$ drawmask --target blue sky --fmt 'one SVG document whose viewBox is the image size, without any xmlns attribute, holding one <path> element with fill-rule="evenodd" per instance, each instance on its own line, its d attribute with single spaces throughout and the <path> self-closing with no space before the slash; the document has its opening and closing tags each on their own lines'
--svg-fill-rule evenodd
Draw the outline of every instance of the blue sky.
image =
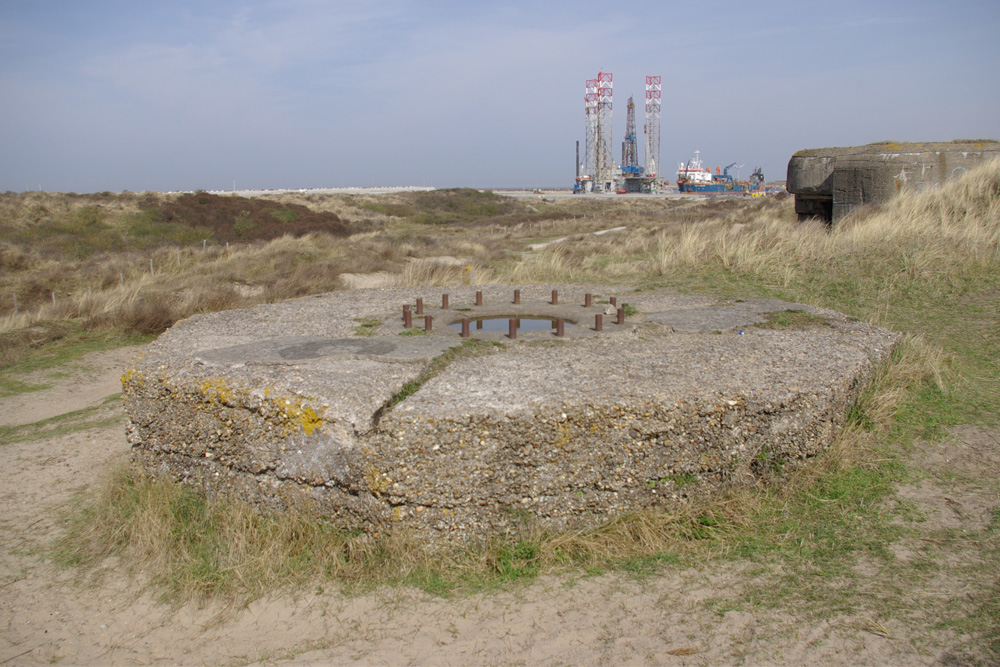
<svg viewBox="0 0 1000 667">
<path fill-rule="evenodd" d="M 668 175 L 697 148 L 707 164 L 761 166 L 769 179 L 783 178 L 789 156 L 798 149 L 886 140 L 913 141 L 1000 137 L 1000 3 L 994 0 L 825 2 L 537 2 L 264 0 L 203 2 L 0 0 L 0 190 L 95 191 L 225 189 L 274 188 L 410 185 L 493 187 L 571 186 L 576 141 L 584 138 L 583 86 L 601 70 L 615 74 L 614 154 L 619 157 L 627 96 L 643 97 L 646 74 L 663 76 L 661 164 Z"/>
</svg>

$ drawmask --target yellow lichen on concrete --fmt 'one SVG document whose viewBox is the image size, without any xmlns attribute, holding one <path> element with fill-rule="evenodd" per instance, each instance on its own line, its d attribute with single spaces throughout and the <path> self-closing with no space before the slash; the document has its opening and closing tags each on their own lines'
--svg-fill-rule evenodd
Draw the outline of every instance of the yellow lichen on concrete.
<svg viewBox="0 0 1000 667">
<path fill-rule="evenodd" d="M 199 388 L 201 393 L 207 402 L 212 403 L 219 403 L 228 405 L 232 405 L 236 392 L 223 378 L 214 377 L 203 380 Z"/>
<path fill-rule="evenodd" d="M 133 368 L 129 368 L 124 372 L 122 373 L 121 380 L 123 390 L 133 383 L 137 386 L 142 386 L 143 382 L 142 374 Z"/>
<path fill-rule="evenodd" d="M 309 436 L 324 427 L 324 420 L 316 413 L 315 409 L 296 398 L 284 397 L 273 398 L 274 403 L 282 413 L 286 435 L 300 430 Z"/>
<path fill-rule="evenodd" d="M 561 448 L 568 444 L 572 438 L 572 427 L 567 423 L 560 423 L 557 425 L 558 435 L 552 444 L 557 448 Z"/>
<path fill-rule="evenodd" d="M 285 436 L 300 432 L 310 435 L 322 429 L 325 421 L 307 401 L 298 397 L 275 395 L 272 388 L 263 389 L 263 403 L 270 403 L 273 409 L 267 409 L 260 405 L 262 395 L 239 387 L 235 387 L 223 378 L 213 377 L 202 380 L 196 387 L 196 393 L 200 394 L 204 402 L 210 405 L 224 405 L 230 407 L 241 407 L 251 410 L 259 409 L 266 419 L 271 415 L 271 420 L 276 421 L 283 429 Z"/>
<path fill-rule="evenodd" d="M 378 470 L 375 466 L 369 464 L 365 466 L 363 478 L 370 491 L 377 496 L 388 490 L 392 481 L 388 476 Z"/>
</svg>

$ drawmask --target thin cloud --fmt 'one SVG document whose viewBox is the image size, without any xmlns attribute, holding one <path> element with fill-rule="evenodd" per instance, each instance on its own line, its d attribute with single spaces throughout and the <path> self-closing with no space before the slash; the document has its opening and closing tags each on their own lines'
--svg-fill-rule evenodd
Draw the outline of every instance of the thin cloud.
<svg viewBox="0 0 1000 667">
<path fill-rule="evenodd" d="M 788 2 L 733 6 L 720 13 L 687 5 L 652 5 L 642 12 L 619 11 L 594 0 L 565 5 L 520 1 L 474 3 L 445 0 L 401 0 L 367 3 L 308 0 L 225 0 L 207 5 L 180 0 L 167 6 L 125 2 L 61 3 L 41 1 L 0 4 L 0 93 L 5 101 L 5 123 L 0 125 L 0 189 L 41 181 L 48 187 L 83 191 L 230 187 L 232 178 L 257 187 L 407 183 L 492 186 L 570 183 L 574 142 L 583 138 L 583 85 L 600 70 L 615 72 L 615 140 L 624 132 L 624 102 L 630 94 L 643 98 L 645 74 L 664 77 L 661 164 L 672 165 L 699 148 L 706 160 L 763 165 L 767 176 L 781 175 L 791 153 L 803 147 L 865 141 L 903 127 L 915 141 L 928 136 L 987 136 L 1000 134 L 1000 85 L 992 70 L 1000 55 L 994 35 L 1000 28 L 1000 10 L 966 3 L 963 18 L 944 5 L 833 1 L 822 7 Z"/>
</svg>

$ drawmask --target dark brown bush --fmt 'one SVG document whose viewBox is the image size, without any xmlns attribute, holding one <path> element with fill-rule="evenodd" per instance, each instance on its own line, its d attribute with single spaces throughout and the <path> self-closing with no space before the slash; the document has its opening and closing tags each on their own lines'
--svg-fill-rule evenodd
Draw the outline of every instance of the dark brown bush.
<svg viewBox="0 0 1000 667">
<path fill-rule="evenodd" d="M 24 271 L 32 268 L 33 262 L 32 258 L 26 251 L 21 248 L 5 244 L 0 244 L 0 270 L 12 272 Z"/>
<path fill-rule="evenodd" d="M 102 313 L 88 318 L 85 324 L 87 329 L 112 329 L 127 333 L 150 334 L 160 334 L 175 323 L 180 318 L 168 304 L 165 294 L 147 294 L 133 301 L 125 303 L 117 309 L 109 313 Z"/>
<path fill-rule="evenodd" d="M 154 212 L 160 221 L 210 229 L 216 240 L 223 243 L 227 242 L 269 240 L 288 235 L 297 237 L 312 233 L 323 232 L 335 236 L 345 236 L 351 233 L 351 228 L 334 213 L 315 211 L 298 204 L 284 204 L 257 198 L 199 193 L 181 195 L 172 200 L 151 206 L 146 213 Z"/>
<path fill-rule="evenodd" d="M 180 314 L 182 318 L 195 313 L 211 312 L 235 308 L 243 305 L 242 298 L 236 290 L 226 285 L 219 285 L 203 289 L 188 297 L 188 303 L 184 313 Z"/>
</svg>

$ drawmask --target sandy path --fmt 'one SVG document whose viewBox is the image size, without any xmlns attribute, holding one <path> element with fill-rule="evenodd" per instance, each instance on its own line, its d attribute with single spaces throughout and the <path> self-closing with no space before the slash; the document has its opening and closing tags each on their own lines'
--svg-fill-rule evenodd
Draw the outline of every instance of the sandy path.
<svg viewBox="0 0 1000 667">
<path fill-rule="evenodd" d="M 30 383 L 45 384 L 56 382 L 47 390 L 0 398 L 0 426 L 6 426 L 32 423 L 77 410 L 98 405 L 107 397 L 121 391 L 120 370 L 116 373 L 114 369 L 124 369 L 127 361 L 135 352 L 132 348 L 122 348 L 114 350 L 91 353 L 55 372 L 39 372 L 25 379 Z"/>
<path fill-rule="evenodd" d="M 965 640 L 896 619 L 873 620 L 860 599 L 858 610 L 808 622 L 785 609 L 724 610 L 726 604 L 751 578 L 749 567 L 734 565 L 725 573 L 664 568 L 662 574 L 640 580 L 614 575 L 580 579 L 550 577 L 501 593 L 446 601 L 415 590 L 384 590 L 359 597 L 309 591 L 260 600 L 240 609 L 188 604 L 176 609 L 157 603 L 153 595 L 114 571 L 99 583 L 74 581 L 74 573 L 54 566 L 39 556 L 40 548 L 59 532 L 55 511 L 78 490 L 95 484 L 109 467 L 128 456 L 123 427 L 86 430 L 44 440 L 0 445 L 0 665 L 60 662 L 64 664 L 270 664 L 289 661 L 296 664 L 453 665 L 482 664 L 706 665 L 723 664 L 932 664 L 949 659 L 946 647 Z M 31 423 L 49 414 L 39 404 L 60 405 L 66 410 L 97 403 L 120 390 L 117 381 L 130 350 L 92 356 L 61 385 L 26 398 L 0 399 L 0 411 L 13 423 Z M 963 516 L 948 508 L 957 502 L 976 523 L 997 499 L 994 491 L 952 489 L 946 497 L 938 491 L 923 493 L 916 487 L 905 489 L 910 501 L 931 503 L 947 522 Z M 982 456 L 983 437 L 968 437 L 971 449 L 953 442 L 944 459 Z M 937 449 L 928 458 L 929 466 L 941 462 Z M 871 586 L 878 587 L 880 572 L 870 572 Z M 914 595 L 913 605 L 922 605 L 922 593 Z"/>
</svg>

